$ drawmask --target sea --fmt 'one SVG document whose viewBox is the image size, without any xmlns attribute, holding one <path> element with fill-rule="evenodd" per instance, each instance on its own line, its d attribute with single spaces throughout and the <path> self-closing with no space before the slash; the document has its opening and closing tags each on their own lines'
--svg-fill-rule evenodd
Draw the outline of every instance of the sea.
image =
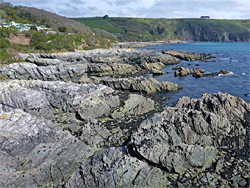
<svg viewBox="0 0 250 188">
<path fill-rule="evenodd" d="M 149 46 L 141 48 L 140 49 L 159 51 L 171 49 L 187 51 L 189 52 L 204 53 L 209 54 L 216 57 L 207 61 L 209 62 L 195 61 L 190 62 L 186 61 L 181 61 L 179 65 L 181 65 L 187 68 L 191 69 L 195 67 L 197 69 L 204 69 L 206 73 L 218 72 L 223 69 L 229 71 L 230 73 L 226 75 L 196 78 L 191 75 L 185 76 L 174 76 L 174 70 L 172 70 L 173 65 L 168 65 L 162 70 L 165 74 L 159 76 L 153 77 L 160 82 L 164 81 L 168 81 L 177 84 L 184 89 L 178 91 L 161 93 L 155 94 L 156 95 L 165 97 L 169 99 L 168 105 L 173 105 L 179 98 L 183 96 L 187 96 L 193 98 L 200 98 L 202 94 L 207 93 L 211 94 L 219 92 L 226 92 L 234 96 L 239 97 L 246 101 L 248 103 L 250 103 L 250 42 L 245 42 L 243 43 L 199 43 L 177 44 L 173 44 L 157 46 Z M 147 74 L 146 77 L 152 77 L 152 74 Z M 168 70 L 169 74 L 166 74 Z"/>
</svg>

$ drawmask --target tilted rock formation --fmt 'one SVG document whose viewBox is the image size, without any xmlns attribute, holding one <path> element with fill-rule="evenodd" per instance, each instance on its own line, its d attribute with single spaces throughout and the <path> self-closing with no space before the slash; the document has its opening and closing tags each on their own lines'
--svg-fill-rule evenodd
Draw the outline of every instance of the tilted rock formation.
<svg viewBox="0 0 250 188">
<path fill-rule="evenodd" d="M 145 162 L 141 161 L 134 157 L 126 153 L 125 148 L 110 148 L 105 151 L 91 158 L 80 166 L 79 170 L 75 172 L 66 184 L 66 188 L 79 187 L 108 187 L 112 188 L 119 187 L 166 187 L 169 183 L 167 178 L 161 170 L 155 167 L 151 167 Z"/>
<path fill-rule="evenodd" d="M 150 111 L 154 109 L 154 101 L 149 98 L 144 97 L 140 95 L 134 94 L 130 94 L 128 98 L 125 102 L 125 105 L 118 110 L 113 112 L 111 115 L 114 119 L 118 119 L 124 116 L 125 115 L 141 115 Z"/>
<path fill-rule="evenodd" d="M 134 133 L 131 139 L 131 144 L 133 148 L 134 152 L 151 162 L 158 165 L 162 165 L 168 172 L 174 172 L 182 174 L 188 171 L 193 174 L 193 169 L 198 170 L 198 169 L 203 170 L 210 167 L 215 159 L 218 151 L 218 147 L 223 147 L 223 140 L 228 137 L 232 138 L 237 136 L 241 136 L 243 140 L 241 143 L 246 139 L 246 126 L 249 126 L 249 120 L 250 106 L 241 99 L 222 93 L 211 95 L 205 94 L 199 99 L 191 99 L 187 97 L 180 98 L 175 107 L 170 107 L 161 113 L 150 119 L 142 123 L 137 133 Z M 238 147 L 244 147 L 244 145 Z"/>
<path fill-rule="evenodd" d="M 110 75 L 108 76 L 115 75 L 120 75 L 133 74 L 139 71 L 140 69 L 141 68 L 128 64 L 114 63 L 110 64 L 98 63 L 92 63 L 88 65 L 88 71 L 91 75 L 96 76 L 105 76 Z"/>
<path fill-rule="evenodd" d="M 101 78 L 94 81 L 108 86 L 114 89 L 123 90 L 133 91 L 142 92 L 149 94 L 155 93 L 158 92 L 171 91 L 175 91 L 181 89 L 181 87 L 176 84 L 174 84 L 170 82 L 159 82 L 153 78 L 147 77 L 149 78 L 143 77 L 134 77 L 136 78 L 130 77 L 132 78 Z"/>
<path fill-rule="evenodd" d="M 250 105 L 240 99 L 224 93 L 218 93 L 213 95 L 205 94 L 199 99 L 191 99 L 187 97 L 181 98 L 174 107 L 170 107 L 161 113 L 145 121 L 140 125 L 139 129 L 132 134 L 128 147 L 118 148 L 110 148 L 84 162 L 66 183 L 66 187 L 162 187 L 171 186 L 176 187 L 189 186 L 194 187 L 198 185 L 210 186 L 219 186 L 229 184 L 218 172 L 222 171 L 226 150 L 220 151 L 226 147 L 230 147 L 229 143 L 236 144 L 238 149 L 248 148 L 249 133 L 250 117 Z M 233 176 L 231 185 L 237 186 L 248 185 L 245 178 L 249 177 L 246 173 L 247 169 L 234 169 L 234 173 L 241 173 L 243 175 Z M 210 167 L 215 163 L 216 169 Z M 247 168 L 247 163 L 242 162 L 246 165 L 241 165 Z M 202 173 L 209 169 L 208 173 Z M 238 141 L 233 138 L 239 138 Z"/>
<path fill-rule="evenodd" d="M 32 58 L 58 59 L 61 60 L 70 62 L 79 61 L 86 61 L 89 63 L 118 63 L 131 64 L 150 63 L 161 62 L 166 65 L 169 64 L 175 64 L 179 62 L 179 59 L 167 54 L 165 54 L 158 52 L 145 50 L 133 49 L 110 49 L 102 50 L 98 49 L 96 50 L 85 51 L 77 52 L 66 52 L 62 53 L 42 54 L 24 54 L 21 56 L 25 57 L 29 56 Z"/>
<path fill-rule="evenodd" d="M 204 69 L 200 69 L 198 70 L 195 68 L 191 69 L 185 68 L 182 66 L 176 66 L 171 69 L 175 70 L 179 70 L 174 72 L 175 76 L 186 76 L 190 74 L 197 75 L 204 75 L 202 74 L 206 71 Z"/>
<path fill-rule="evenodd" d="M 21 110 L 13 110 L 9 112 L 5 112 L 0 109 L 0 158 L 1 156 L 0 165 L 0 187 L 6 187 L 10 188 L 25 187 L 35 188 L 41 185 L 52 184 L 55 186 L 61 184 L 69 178 L 74 171 L 78 168 L 80 163 L 92 155 L 96 150 L 96 148 L 92 148 L 66 132 L 53 130 L 45 123 L 36 117 L 24 112 Z"/>
<path fill-rule="evenodd" d="M 192 52 L 181 51 L 175 50 L 163 50 L 162 52 L 163 54 L 167 54 L 182 60 L 188 61 L 203 60 L 210 58 L 212 58 L 205 54 L 200 54 Z"/>
<path fill-rule="evenodd" d="M 102 85 L 84 84 L 77 84 L 61 82 L 50 82 L 34 80 L 33 81 L 17 80 L 13 80 L 9 82 L 0 82 L 1 88 L 4 88 L 4 90 L 0 91 L 0 96 L 3 96 L 0 99 L 0 106 L 3 106 L 5 110 L 20 108 L 26 111 L 38 116 L 40 115 L 45 117 L 50 116 L 50 110 L 52 105 L 55 108 L 59 109 L 64 112 L 70 112 L 78 114 L 81 118 L 86 120 L 90 119 L 94 119 L 105 115 L 109 115 L 112 109 L 120 105 L 119 97 L 115 95 L 114 90 L 108 87 Z"/>
<path fill-rule="evenodd" d="M 0 68 L 0 73 L 1 73 L 11 79 L 28 80 L 32 79 L 33 80 L 54 81 L 67 81 L 78 82 L 79 79 L 84 75 L 87 70 L 87 64 L 61 64 L 45 66 L 38 66 L 32 63 L 15 63 L 1 67 Z"/>
</svg>

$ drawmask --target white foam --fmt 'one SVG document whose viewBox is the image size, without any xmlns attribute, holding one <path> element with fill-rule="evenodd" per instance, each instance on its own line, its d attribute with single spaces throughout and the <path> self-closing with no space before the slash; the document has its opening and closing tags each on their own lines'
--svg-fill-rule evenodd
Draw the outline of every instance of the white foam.
<svg viewBox="0 0 250 188">
<path fill-rule="evenodd" d="M 242 73 L 242 75 L 247 75 L 244 73 Z"/>
<path fill-rule="evenodd" d="M 231 76 L 235 74 L 232 72 L 230 72 L 226 74 L 220 74 L 217 76 Z"/>
</svg>

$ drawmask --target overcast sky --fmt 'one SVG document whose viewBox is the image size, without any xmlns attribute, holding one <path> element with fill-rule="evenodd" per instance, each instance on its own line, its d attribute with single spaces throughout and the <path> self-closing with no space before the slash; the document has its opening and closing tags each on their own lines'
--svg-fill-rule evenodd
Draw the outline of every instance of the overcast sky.
<svg viewBox="0 0 250 188">
<path fill-rule="evenodd" d="M 155 18 L 198 18 L 202 15 L 208 15 L 212 18 L 219 19 L 250 19 L 250 0 L 5 0 L 5 2 L 10 2 L 15 5 L 20 5 L 33 7 L 42 9 L 59 14 L 60 15 L 68 17 L 91 17 L 108 15 L 112 17 L 132 17 Z"/>
</svg>

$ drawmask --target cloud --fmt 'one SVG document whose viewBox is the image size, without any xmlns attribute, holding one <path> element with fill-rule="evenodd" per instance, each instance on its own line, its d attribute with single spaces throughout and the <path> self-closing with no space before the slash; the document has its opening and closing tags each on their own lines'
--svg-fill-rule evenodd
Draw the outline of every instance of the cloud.
<svg viewBox="0 0 250 188">
<path fill-rule="evenodd" d="M 127 4 L 136 3 L 139 1 L 137 0 L 115 0 L 115 4 L 118 6 L 129 5 Z"/>
<path fill-rule="evenodd" d="M 70 3 L 74 4 L 79 5 L 85 4 L 86 3 L 82 0 L 70 0 Z"/>
<path fill-rule="evenodd" d="M 38 8 L 45 7 L 51 7 L 47 10 L 53 9 L 55 12 L 64 16 L 72 17 L 73 16 L 82 17 L 86 16 L 89 17 L 102 16 L 106 14 L 110 16 L 145 17 L 162 18 L 160 17 L 171 18 L 197 18 L 203 15 L 209 15 L 213 18 L 224 18 L 231 19 L 250 18 L 250 1 L 248 0 L 178 0 L 109 0 L 59 0 L 61 1 L 55 0 L 8 0 L 15 5 L 32 6 Z"/>
</svg>

